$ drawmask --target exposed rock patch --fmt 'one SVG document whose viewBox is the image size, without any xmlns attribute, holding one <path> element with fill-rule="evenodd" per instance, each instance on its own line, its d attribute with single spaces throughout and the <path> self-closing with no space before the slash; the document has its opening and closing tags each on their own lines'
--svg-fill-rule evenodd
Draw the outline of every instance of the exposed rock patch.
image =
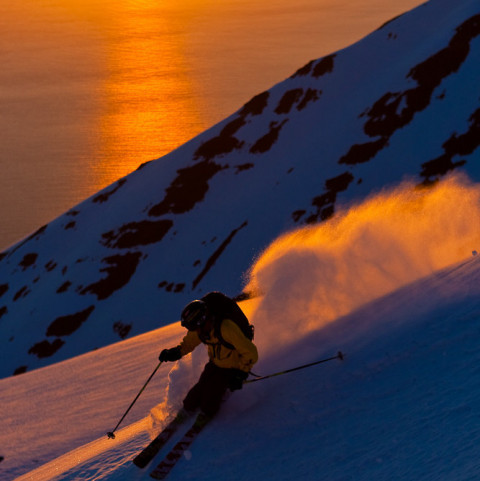
<svg viewBox="0 0 480 481">
<path fill-rule="evenodd" d="M 203 200 L 209 188 L 208 181 L 223 168 L 216 163 L 205 160 L 189 167 L 178 170 L 178 175 L 166 190 L 166 194 L 163 200 L 158 204 L 152 207 L 149 211 L 149 216 L 161 216 L 169 213 L 176 214 L 181 214 L 190 211 L 195 205 Z"/>
<path fill-rule="evenodd" d="M 288 120 L 286 119 L 279 123 L 277 122 L 271 122 L 269 132 L 257 140 L 250 150 L 251 153 L 258 154 L 264 153 L 270 150 L 273 145 L 277 140 L 281 129 Z"/>
<path fill-rule="evenodd" d="M 28 352 L 30 354 L 36 355 L 39 358 L 44 358 L 49 357 L 56 353 L 65 343 L 62 339 L 56 339 L 52 342 L 45 340 L 37 343 L 30 348 Z"/>
<path fill-rule="evenodd" d="M 367 162 L 388 144 L 389 139 L 395 131 L 405 126 L 411 122 L 416 113 L 424 110 L 430 103 L 433 92 L 446 77 L 458 71 L 461 66 L 468 56 L 472 39 L 480 34 L 480 15 L 476 15 L 461 24 L 447 46 L 410 70 L 407 77 L 416 81 L 417 86 L 402 92 L 389 92 L 383 95 L 365 114 L 368 118 L 364 126 L 364 132 L 370 137 L 381 137 L 375 141 L 352 146 L 349 152 L 340 158 L 339 163 L 352 164 Z"/>
<path fill-rule="evenodd" d="M 469 155 L 475 151 L 480 145 L 480 107 L 469 118 L 470 125 L 468 131 L 459 135 L 455 133 L 443 144 L 444 154 L 437 158 L 422 164 L 422 170 L 420 174 L 424 179 L 424 184 L 428 184 L 436 180 L 448 172 L 466 164 L 466 160 L 453 161 L 453 157 L 457 155 Z"/>
<path fill-rule="evenodd" d="M 108 201 L 110 197 L 114 194 L 126 183 L 127 180 L 128 179 L 124 178 L 117 181 L 115 186 L 110 190 L 106 192 L 100 193 L 91 200 L 95 203 L 103 203 Z"/>
<path fill-rule="evenodd" d="M 38 254 L 34 253 L 27 253 L 29 254 L 25 254 L 22 260 L 19 264 L 20 267 L 24 270 L 34 265 L 38 257 Z"/>
<path fill-rule="evenodd" d="M 219 247 L 212 255 L 207 261 L 204 268 L 194 280 L 193 283 L 194 290 L 208 272 L 214 265 L 218 259 L 228 246 L 231 242 L 237 233 L 242 229 L 247 226 L 248 222 L 246 220 L 242 225 L 232 231 Z"/>
<path fill-rule="evenodd" d="M 160 242 L 173 225 L 172 220 L 166 220 L 154 221 L 145 220 L 137 222 L 132 222 L 125 224 L 119 228 L 103 234 L 101 243 L 107 247 L 123 249 L 147 245 Z"/>
<path fill-rule="evenodd" d="M 47 329 L 46 334 L 48 336 L 53 336 L 62 337 L 71 335 L 74 332 L 86 321 L 95 308 L 93 305 L 86 309 L 76 313 L 69 315 L 59 317 L 52 322 Z"/>
<path fill-rule="evenodd" d="M 114 332 L 118 334 L 121 339 L 125 339 L 128 335 L 132 327 L 131 325 L 123 323 L 119 321 L 114 323 L 113 328 Z"/>
<path fill-rule="evenodd" d="M 140 252 L 129 253 L 123 254 L 119 254 L 105 258 L 101 261 L 109 265 L 99 270 L 108 274 L 107 276 L 91 284 L 80 290 L 80 294 L 84 295 L 90 293 L 95 294 L 100 301 L 107 298 L 127 284 L 135 272 L 141 256 Z"/>
</svg>

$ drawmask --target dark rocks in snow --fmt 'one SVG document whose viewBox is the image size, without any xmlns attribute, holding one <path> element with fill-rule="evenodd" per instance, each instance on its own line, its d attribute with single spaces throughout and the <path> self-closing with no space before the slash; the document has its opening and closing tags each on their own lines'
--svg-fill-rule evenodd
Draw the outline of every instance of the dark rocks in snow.
<svg viewBox="0 0 480 481">
<path fill-rule="evenodd" d="M 267 152 L 273 145 L 277 141 L 280 131 L 288 119 L 284 119 L 281 123 L 273 122 L 270 124 L 270 128 L 269 132 L 257 140 L 251 148 L 250 152 L 254 154 L 259 154 Z"/>
<path fill-rule="evenodd" d="M 354 179 L 353 175 L 349 172 L 344 173 L 340 175 L 330 179 L 326 179 L 325 186 L 329 191 L 336 193 L 347 190 L 348 186 Z"/>
<path fill-rule="evenodd" d="M 95 307 L 93 305 L 79 312 L 69 315 L 61 316 L 54 320 L 48 327 L 46 333 L 47 336 L 53 336 L 62 337 L 71 335 L 74 332 L 85 322 L 93 311 L 94 311 Z"/>
<path fill-rule="evenodd" d="M 297 110 L 300 111 L 304 109 L 310 102 L 314 102 L 318 100 L 320 98 L 321 92 L 320 90 L 314 89 L 309 88 L 300 102 L 297 106 Z"/>
<path fill-rule="evenodd" d="M 451 158 L 446 154 L 445 154 L 435 159 L 422 164 L 422 169 L 421 174 L 424 178 L 423 185 L 427 185 L 431 184 L 436 181 L 439 177 L 444 175 L 450 171 L 462 166 L 467 162 L 463 160 L 457 162 L 453 162 Z"/>
<path fill-rule="evenodd" d="M 254 96 L 251 100 L 247 102 L 239 112 L 240 116 L 245 117 L 248 115 L 254 116 L 261 115 L 268 104 L 269 92 L 267 91 Z"/>
<path fill-rule="evenodd" d="M 452 158 L 456 155 L 468 155 L 474 152 L 480 145 L 480 107 L 469 118 L 470 125 L 468 131 L 460 135 L 456 133 L 452 134 L 450 138 L 443 144 L 444 154 L 437 158 L 422 164 L 422 170 L 420 174 L 424 179 L 424 184 L 428 184 L 436 180 L 448 172 L 466 164 L 466 160 L 460 160 L 454 163 Z"/>
<path fill-rule="evenodd" d="M 9 288 L 9 284 L 7 283 L 0 285 L 0 297 L 4 295 L 8 290 Z"/>
<path fill-rule="evenodd" d="M 37 343 L 30 348 L 28 352 L 30 354 L 36 355 L 39 359 L 49 357 L 55 354 L 65 343 L 62 339 L 56 339 L 52 342 L 45 340 Z"/>
<path fill-rule="evenodd" d="M 319 90 L 310 88 L 304 93 L 304 89 L 300 88 L 296 88 L 288 91 L 283 95 L 278 105 L 275 110 L 275 113 L 280 114 L 288 114 L 291 110 L 296 103 L 297 105 L 297 110 L 300 111 L 302 110 L 311 102 L 318 100 L 321 93 Z"/>
<path fill-rule="evenodd" d="M 67 230 L 71 229 L 75 227 L 76 223 L 75 221 L 72 221 L 68 223 L 64 226 L 65 231 L 66 230 Z"/>
<path fill-rule="evenodd" d="M 158 288 L 163 289 L 168 292 L 179 293 L 183 292 L 187 284 L 183 283 L 176 283 L 165 281 L 163 281 L 158 284 Z"/>
<path fill-rule="evenodd" d="M 312 75 L 313 77 L 318 78 L 328 73 L 332 73 L 334 68 L 334 58 L 336 57 L 336 53 L 322 58 L 316 64 L 313 68 Z"/>
<path fill-rule="evenodd" d="M 248 170 L 254 167 L 254 164 L 252 163 L 244 163 L 246 164 L 237 165 L 235 166 L 236 170 L 235 174 Z"/>
<path fill-rule="evenodd" d="M 206 262 L 205 266 L 193 282 L 193 288 L 195 289 L 196 287 L 214 265 L 218 259 L 224 251 L 232 241 L 236 234 L 242 229 L 248 225 L 248 221 L 244 221 L 238 228 L 234 229 L 222 243 L 219 247 Z"/>
<path fill-rule="evenodd" d="M 38 253 L 27 253 L 29 254 L 25 254 L 19 265 L 24 270 L 34 265 L 38 257 Z"/>
<path fill-rule="evenodd" d="M 313 60 L 309 62 L 304 66 L 295 72 L 295 73 L 291 78 L 310 75 L 314 77 L 314 78 L 318 78 L 328 73 L 332 73 L 334 68 L 334 59 L 336 56 L 336 54 L 332 54 L 322 58 L 318 60 Z"/>
<path fill-rule="evenodd" d="M 169 213 L 176 214 L 180 214 L 185 213 L 193 209 L 195 205 L 203 200 L 209 188 L 208 181 L 224 167 L 208 160 L 204 160 L 189 167 L 177 170 L 178 175 L 166 190 L 166 194 L 163 200 L 159 203 L 153 206 L 149 211 L 149 216 L 161 216 Z"/>
<path fill-rule="evenodd" d="M 244 117 L 238 117 L 224 127 L 218 136 L 212 138 L 201 144 L 194 154 L 195 159 L 203 158 L 205 160 L 210 160 L 215 157 L 227 154 L 235 150 L 241 149 L 244 143 L 244 142 L 238 140 L 234 135 L 245 123 Z"/>
<path fill-rule="evenodd" d="M 240 149 L 244 146 L 244 142 L 234 136 L 240 128 L 246 124 L 245 118 L 249 115 L 254 116 L 261 115 L 268 104 L 269 92 L 264 92 L 257 95 L 247 102 L 239 112 L 237 117 L 224 126 L 220 133 L 216 136 L 202 143 L 197 149 L 194 155 L 195 159 L 211 160 L 215 157 L 225 155 Z"/>
<path fill-rule="evenodd" d="M 123 323 L 119 321 L 114 323 L 113 328 L 114 332 L 118 334 L 121 339 L 125 339 L 128 335 L 132 327 L 132 325 L 127 324 L 123 324 Z"/>
<path fill-rule="evenodd" d="M 305 65 L 296 71 L 291 77 L 292 78 L 294 78 L 302 76 L 306 76 L 311 72 L 312 68 L 312 67 L 316 61 L 317 60 L 311 60 Z"/>
<path fill-rule="evenodd" d="M 67 291 L 72 284 L 70 281 L 66 281 L 58 288 L 56 292 L 58 293 L 62 293 Z"/>
<path fill-rule="evenodd" d="M 292 218 L 294 222 L 298 223 L 306 212 L 306 210 L 302 209 L 301 209 L 294 211 L 292 214 Z"/>
<path fill-rule="evenodd" d="M 13 300 L 14 302 L 23 297 L 25 297 L 31 292 L 28 287 L 29 286 L 23 286 L 20 290 L 16 292 L 13 298 Z"/>
<path fill-rule="evenodd" d="M 108 201 L 110 197 L 114 194 L 126 183 L 127 180 L 128 179 L 124 178 L 117 181 L 115 186 L 110 190 L 106 192 L 101 193 L 95 196 L 92 200 L 95 203 L 103 203 Z"/>
<path fill-rule="evenodd" d="M 389 139 L 397 129 L 403 128 L 411 122 L 415 114 L 425 109 L 430 103 L 433 92 L 444 79 L 459 69 L 467 57 L 470 50 L 470 41 L 480 34 L 480 15 L 476 15 L 461 24 L 447 46 L 411 69 L 407 76 L 417 82 L 417 86 L 402 92 L 389 92 L 383 95 L 366 113 L 368 119 L 364 126 L 365 133 L 370 137 L 381 137 L 374 141 L 352 146 L 349 152 L 340 159 L 338 163 L 353 164 L 366 162 L 372 158 L 387 145 Z"/>
<path fill-rule="evenodd" d="M 0 308 L 0 320 L 4 314 L 5 315 L 8 311 L 8 310 L 7 306 L 3 306 L 1 307 Z"/>
<path fill-rule="evenodd" d="M 45 269 L 49 272 L 55 269 L 57 265 L 57 263 L 55 261 L 51 260 L 45 265 Z"/>
<path fill-rule="evenodd" d="M 447 140 L 443 146 L 446 153 L 451 156 L 458 154 L 459 155 L 469 155 L 480 146 L 480 107 L 469 117 L 470 127 L 466 133 L 458 135 L 455 133 Z"/>
<path fill-rule="evenodd" d="M 288 90 L 282 97 L 278 105 L 275 110 L 275 113 L 280 114 L 288 114 L 292 108 L 294 104 L 298 102 L 303 95 L 304 92 L 302 88 L 295 88 L 297 89 Z"/>
<path fill-rule="evenodd" d="M 312 200 L 312 205 L 315 209 L 315 212 L 310 215 L 305 221 L 305 223 L 310 224 L 326 220 L 335 214 L 335 204 L 338 193 L 346 190 L 354 179 L 353 175 L 349 172 L 346 172 L 335 177 L 326 180 L 325 185 L 326 192 L 316 197 Z M 295 222 L 299 222 L 306 213 L 306 210 L 298 210 L 292 213 L 292 217 Z"/>
<path fill-rule="evenodd" d="M 376 156 L 377 153 L 385 147 L 388 143 L 388 139 L 384 138 L 377 139 L 378 140 L 361 144 L 356 144 L 351 147 L 348 153 L 343 156 L 339 159 L 339 164 L 353 165 L 367 162 Z"/>
<path fill-rule="evenodd" d="M 26 372 L 27 372 L 27 366 L 23 365 L 16 368 L 13 373 L 14 377 L 16 375 L 22 374 Z"/>
<path fill-rule="evenodd" d="M 368 114 L 369 119 L 365 125 L 365 133 L 371 137 L 376 136 L 389 137 L 398 129 L 408 124 L 416 113 L 423 110 L 429 105 L 433 91 L 440 84 L 442 80 L 458 70 L 467 57 L 470 50 L 469 45 L 472 39 L 480 34 L 480 14 L 469 19 L 458 27 L 454 36 L 446 47 L 411 69 L 407 76 L 417 82 L 417 86 L 402 93 L 386 94 L 372 107 Z"/>
<path fill-rule="evenodd" d="M 100 268 L 100 272 L 106 272 L 107 276 L 91 284 L 80 290 L 80 294 L 84 295 L 90 293 L 95 294 L 99 300 L 103 300 L 107 298 L 115 292 L 126 285 L 135 272 L 141 256 L 141 252 L 127 252 L 129 253 L 114 255 L 101 260 L 110 266 Z"/>
<path fill-rule="evenodd" d="M 172 220 L 165 220 L 155 221 L 143 220 L 138 222 L 130 222 L 121 226 L 119 229 L 110 231 L 103 234 L 101 243 L 107 247 L 123 249 L 147 245 L 160 242 L 173 225 Z"/>
<path fill-rule="evenodd" d="M 38 241 L 47 229 L 47 225 L 45 225 L 41 227 L 36 231 L 21 242 L 16 245 L 15 247 L 0 254 L 0 261 L 4 259 L 5 258 L 12 256 L 17 250 L 23 247 L 23 246 L 31 241 Z"/>
</svg>

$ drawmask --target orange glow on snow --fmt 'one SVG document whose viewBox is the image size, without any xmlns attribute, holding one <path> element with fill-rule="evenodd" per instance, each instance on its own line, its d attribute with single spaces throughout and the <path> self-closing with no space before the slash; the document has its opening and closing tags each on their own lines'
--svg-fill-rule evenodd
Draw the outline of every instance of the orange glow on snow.
<svg viewBox="0 0 480 481">
<path fill-rule="evenodd" d="M 127 443 L 143 432 L 147 429 L 148 420 L 146 418 L 118 431 L 115 440 L 108 439 L 106 436 L 86 444 L 57 458 L 26 474 L 16 478 L 16 481 L 49 481 L 97 456 L 102 454 L 121 444 Z"/>
<path fill-rule="evenodd" d="M 252 268 L 250 282 L 246 290 L 261 293 L 264 297 L 253 317 L 254 322 L 263 325 L 256 331 L 262 336 L 283 336 L 279 341 L 287 342 L 294 331 L 296 337 L 319 328 L 369 302 L 422 277 L 467 258 L 480 247 L 480 186 L 471 184 L 461 177 L 453 177 L 430 189 L 415 189 L 411 184 L 405 184 L 396 189 L 378 194 L 361 204 L 338 214 L 331 221 L 291 232 L 279 238 L 268 247 Z M 281 334 L 278 323 L 284 324 L 289 327 Z"/>
</svg>

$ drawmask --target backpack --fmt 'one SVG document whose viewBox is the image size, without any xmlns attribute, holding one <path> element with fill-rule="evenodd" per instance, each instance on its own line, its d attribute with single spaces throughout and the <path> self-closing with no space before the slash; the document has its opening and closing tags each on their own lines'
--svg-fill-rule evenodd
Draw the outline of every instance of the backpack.
<svg viewBox="0 0 480 481">
<path fill-rule="evenodd" d="M 214 334 L 219 339 L 221 344 L 230 349 L 236 349 L 233 345 L 224 340 L 221 335 L 221 324 L 224 319 L 229 319 L 236 323 L 244 334 L 249 340 L 253 340 L 254 334 L 254 326 L 250 324 L 247 318 L 241 309 L 235 301 L 221 292 L 214 291 L 204 296 L 201 300 L 206 303 L 207 307 L 214 318 Z"/>
</svg>

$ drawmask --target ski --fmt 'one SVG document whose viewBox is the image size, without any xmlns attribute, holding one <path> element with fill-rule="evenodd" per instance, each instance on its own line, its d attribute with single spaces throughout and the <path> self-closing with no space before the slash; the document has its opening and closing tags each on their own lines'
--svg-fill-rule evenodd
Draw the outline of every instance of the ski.
<svg viewBox="0 0 480 481">
<path fill-rule="evenodd" d="M 162 448 L 176 432 L 179 428 L 190 416 L 184 409 L 181 409 L 170 423 L 159 433 L 157 437 L 152 440 L 149 445 L 144 448 L 133 460 L 133 463 L 140 468 L 144 468 L 157 454 Z"/>
<path fill-rule="evenodd" d="M 182 438 L 171 450 L 152 472 L 150 474 L 151 477 L 155 479 L 161 480 L 165 479 L 170 472 L 175 466 L 177 462 L 188 449 L 196 437 L 202 430 L 210 419 L 206 414 L 200 413 L 191 427 Z"/>
</svg>

